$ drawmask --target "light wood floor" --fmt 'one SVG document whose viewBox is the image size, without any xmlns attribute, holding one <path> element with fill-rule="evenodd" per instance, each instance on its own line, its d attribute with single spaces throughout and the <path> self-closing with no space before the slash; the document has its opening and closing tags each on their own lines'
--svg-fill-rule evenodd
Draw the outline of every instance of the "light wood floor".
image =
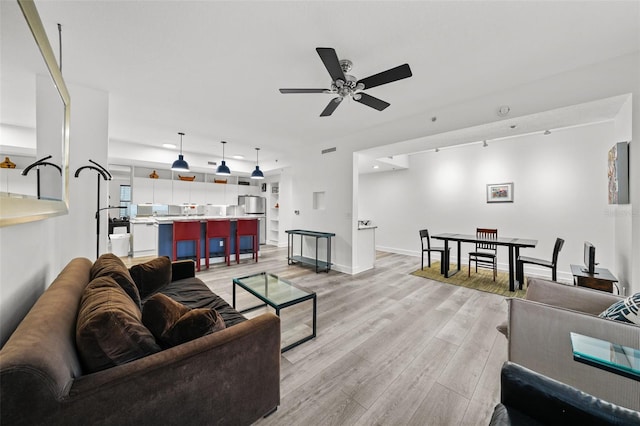
<svg viewBox="0 0 640 426">
<path fill-rule="evenodd" d="M 281 360 L 281 405 L 274 414 L 255 423 L 261 425 L 487 425 L 499 396 L 500 367 L 507 357 L 507 340 L 494 329 L 508 315 L 504 297 L 446 284 L 410 275 L 419 266 L 419 258 L 379 252 L 375 269 L 353 276 L 335 272 L 315 274 L 311 268 L 287 265 L 285 249 L 262 245 L 259 263 L 244 259 L 239 265 L 214 264 L 212 268 L 197 274 L 213 291 L 231 303 L 232 278 L 263 271 L 272 272 L 294 283 L 316 292 L 318 300 L 317 337 L 283 354 Z M 311 302 L 282 310 L 283 344 L 309 333 L 311 324 Z M 256 304 L 250 295 L 239 297 L 239 309 Z"/>
</svg>

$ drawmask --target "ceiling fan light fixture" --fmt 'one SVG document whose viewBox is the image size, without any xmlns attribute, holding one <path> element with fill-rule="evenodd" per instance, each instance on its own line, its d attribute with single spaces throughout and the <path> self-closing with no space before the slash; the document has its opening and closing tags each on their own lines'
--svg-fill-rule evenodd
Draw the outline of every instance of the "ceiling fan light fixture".
<svg viewBox="0 0 640 426">
<path fill-rule="evenodd" d="M 352 61 L 344 59 L 339 60 L 334 48 L 318 47 L 316 50 L 331 78 L 330 89 L 281 88 L 279 92 L 284 94 L 319 93 L 337 95 L 329 103 L 321 113 L 320 117 L 331 116 L 343 98 L 348 98 L 379 111 L 386 109 L 391 104 L 367 94 L 357 92 L 407 78 L 413 76 L 410 67 L 406 63 L 359 80 L 349 73 L 353 65 Z"/>
<path fill-rule="evenodd" d="M 179 132 L 180 138 L 180 153 L 177 160 L 174 161 L 171 167 L 172 172 L 173 171 L 184 171 L 188 172 L 189 171 L 189 167 L 188 163 L 184 160 L 184 157 L 182 153 L 182 138 L 185 134 L 183 132 Z"/>
<path fill-rule="evenodd" d="M 262 171 L 259 168 L 259 160 L 258 156 L 260 148 L 255 148 L 256 150 L 256 165 L 255 169 L 252 173 L 251 175 L 251 179 L 264 179 L 264 175 Z"/>
<path fill-rule="evenodd" d="M 217 167 L 216 171 L 216 175 L 224 176 L 228 176 L 232 174 L 231 173 L 230 169 L 226 164 L 225 158 L 224 155 L 224 147 L 226 143 L 226 141 L 221 141 L 221 142 L 223 146 L 223 159 L 221 162 L 221 164 Z"/>
</svg>

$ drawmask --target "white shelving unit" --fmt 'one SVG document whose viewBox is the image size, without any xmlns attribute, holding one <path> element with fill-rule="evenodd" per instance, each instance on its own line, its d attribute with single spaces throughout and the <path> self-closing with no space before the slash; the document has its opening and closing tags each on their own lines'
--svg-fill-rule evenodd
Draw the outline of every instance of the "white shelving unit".
<svg viewBox="0 0 640 426">
<path fill-rule="evenodd" d="M 280 203 L 279 200 L 279 182 L 273 182 L 269 185 L 268 196 L 268 204 L 269 208 L 267 216 L 268 221 L 267 230 L 268 228 L 267 243 L 278 246 L 280 241 L 279 216 Z"/>
</svg>

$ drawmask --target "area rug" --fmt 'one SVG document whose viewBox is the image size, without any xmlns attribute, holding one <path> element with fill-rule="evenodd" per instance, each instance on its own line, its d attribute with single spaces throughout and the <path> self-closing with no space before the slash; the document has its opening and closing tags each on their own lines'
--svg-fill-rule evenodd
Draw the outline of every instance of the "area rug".
<svg viewBox="0 0 640 426">
<path fill-rule="evenodd" d="M 491 270 L 485 269 L 478 269 L 477 274 L 474 270 L 473 265 L 471 276 L 468 276 L 468 267 L 463 265 L 460 272 L 448 278 L 440 274 L 440 262 L 432 262 L 431 267 L 426 267 L 421 270 L 419 269 L 411 274 L 414 275 L 438 281 L 449 284 L 456 285 L 473 289 L 502 295 L 506 297 L 516 297 L 523 298 L 527 289 L 517 290 L 514 292 L 509 292 L 509 280 L 508 273 L 498 271 L 495 283 L 493 280 L 493 274 Z M 452 263 L 451 267 L 452 271 L 456 266 Z"/>
</svg>

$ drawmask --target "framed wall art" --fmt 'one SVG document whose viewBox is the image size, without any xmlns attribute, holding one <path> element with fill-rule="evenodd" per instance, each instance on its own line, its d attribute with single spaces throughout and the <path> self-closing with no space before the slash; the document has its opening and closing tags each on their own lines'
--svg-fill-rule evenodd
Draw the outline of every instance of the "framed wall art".
<svg viewBox="0 0 640 426">
<path fill-rule="evenodd" d="M 513 181 L 508 183 L 492 184 L 487 184 L 487 203 L 492 203 L 513 202 Z"/>
<path fill-rule="evenodd" d="M 608 151 L 608 204 L 629 204 L 629 163 L 628 142 L 618 142 Z"/>
</svg>

